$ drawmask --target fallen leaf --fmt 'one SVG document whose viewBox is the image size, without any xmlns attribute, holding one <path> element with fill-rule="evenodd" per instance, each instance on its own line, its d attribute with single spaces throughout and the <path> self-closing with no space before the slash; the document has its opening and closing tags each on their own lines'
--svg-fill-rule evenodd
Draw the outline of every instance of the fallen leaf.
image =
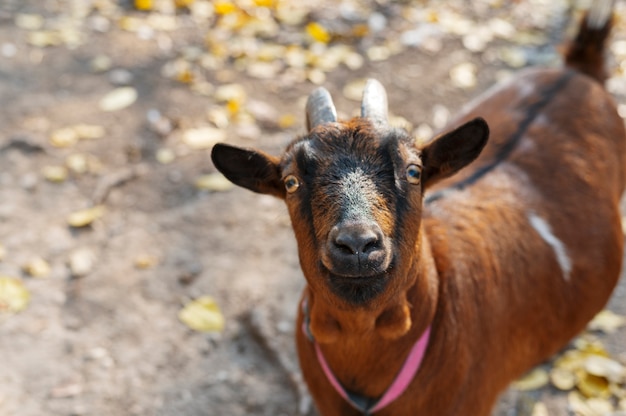
<svg viewBox="0 0 626 416">
<path fill-rule="evenodd" d="M 513 387 L 518 390 L 523 391 L 535 390 L 543 387 L 549 383 L 549 377 L 548 373 L 545 369 L 541 368 L 535 368 L 529 372 L 521 378 L 517 380 L 513 383 Z"/>
<path fill-rule="evenodd" d="M 291 127 L 296 123 L 297 119 L 296 115 L 290 114 L 282 114 L 278 119 L 278 123 L 277 121 L 278 126 L 282 129 L 290 128 Z"/>
<path fill-rule="evenodd" d="M 580 372 L 576 385 L 578 389 L 585 397 L 590 398 L 594 397 L 597 398 L 609 398 L 611 394 L 609 386 L 609 382 L 605 377 L 601 377 L 585 372 Z"/>
<path fill-rule="evenodd" d="M 35 257 L 28 262 L 23 266 L 23 270 L 32 277 L 39 278 L 47 277 L 51 273 L 51 268 L 47 261 L 40 257 Z"/>
<path fill-rule="evenodd" d="M 96 256 L 92 249 L 86 248 L 79 248 L 70 253 L 69 258 L 69 267 L 73 277 L 81 277 L 85 276 L 91 272 L 95 264 Z"/>
<path fill-rule="evenodd" d="M 595 316 L 593 320 L 588 324 L 588 330 L 596 330 L 611 334 L 621 327 L 626 325 L 626 317 L 616 314 L 609 310 L 603 310 Z"/>
<path fill-rule="evenodd" d="M 106 94 L 99 102 L 99 107 L 102 111 L 111 112 L 123 109 L 129 106 L 135 102 L 138 96 L 136 89 L 132 87 L 121 87 L 113 90 Z"/>
<path fill-rule="evenodd" d="M 42 169 L 42 174 L 45 179 L 51 182 L 58 183 L 64 182 L 68 178 L 68 173 L 67 169 L 63 166 L 44 166 Z"/>
<path fill-rule="evenodd" d="M 361 101 L 363 92 L 367 79 L 362 78 L 360 79 L 355 79 L 347 83 L 342 90 L 343 95 L 348 99 L 354 101 L 359 102 Z"/>
<path fill-rule="evenodd" d="M 233 183 L 228 180 L 225 176 L 220 173 L 213 173 L 205 175 L 198 177 L 195 182 L 195 186 L 197 189 L 218 192 L 230 190 L 234 187 Z"/>
<path fill-rule="evenodd" d="M 146 11 L 151 10 L 153 7 L 153 1 L 151 0 L 135 0 L 134 3 L 135 8 L 139 10 Z"/>
<path fill-rule="evenodd" d="M 225 132 L 222 130 L 210 127 L 204 127 L 202 128 L 190 129 L 185 131 L 182 138 L 183 142 L 193 149 L 199 150 L 204 149 L 208 149 L 217 143 L 225 140 L 226 136 Z"/>
<path fill-rule="evenodd" d="M 545 404 L 541 402 L 538 402 L 534 404 L 533 410 L 531 416 L 549 416 L 549 413 L 547 408 Z"/>
<path fill-rule="evenodd" d="M 571 390 L 575 387 L 576 383 L 576 378 L 575 374 L 571 371 L 562 368 L 553 368 L 550 372 L 550 380 L 553 385 L 560 390 L 567 391 Z"/>
<path fill-rule="evenodd" d="M 105 128 L 99 125 L 85 124 L 78 124 L 71 127 L 75 132 L 79 139 L 84 140 L 88 140 L 101 138 L 105 136 L 106 132 Z"/>
<path fill-rule="evenodd" d="M 238 10 L 236 5 L 229 1 L 222 0 L 218 0 L 214 2 L 214 12 L 220 15 L 227 15 L 235 12 Z"/>
<path fill-rule="evenodd" d="M 30 294 L 23 284 L 21 280 L 14 278 L 0 275 L 0 312 L 16 313 L 25 309 L 30 301 Z"/>
<path fill-rule="evenodd" d="M 474 64 L 469 62 L 459 64 L 450 70 L 450 77 L 454 86 L 464 89 L 469 89 L 475 87 L 477 82 L 476 75 L 477 69 Z"/>
<path fill-rule="evenodd" d="M 79 138 L 78 134 L 73 128 L 69 127 L 65 127 L 56 130 L 51 133 L 50 138 L 50 144 L 55 147 L 63 148 L 72 146 L 78 142 Z"/>
<path fill-rule="evenodd" d="M 584 368 L 589 374 L 600 377 L 605 377 L 608 381 L 616 383 L 621 383 L 624 379 L 626 375 L 626 368 L 618 362 L 609 358 L 595 355 L 591 355 L 585 361 Z"/>
<path fill-rule="evenodd" d="M 70 214 L 67 218 L 67 222 L 70 226 L 78 228 L 83 227 L 89 225 L 94 221 L 99 218 L 104 214 L 104 207 L 100 205 L 94 207 L 77 211 Z"/>
<path fill-rule="evenodd" d="M 202 332 L 221 332 L 224 327 L 224 318 L 219 307 L 215 301 L 211 296 L 203 296 L 188 303 L 179 312 L 178 319 L 192 329 Z"/>
<path fill-rule="evenodd" d="M 158 149 L 155 156 L 157 161 L 162 164 L 169 164 L 173 162 L 175 160 L 176 156 L 174 152 L 170 149 L 166 148 L 160 148 L 162 149 Z"/>
<path fill-rule="evenodd" d="M 159 260 L 157 256 L 152 255 L 144 254 L 137 257 L 136 258 L 134 262 L 135 267 L 139 269 L 148 269 L 153 267 L 157 264 Z"/>
<path fill-rule="evenodd" d="M 29 30 L 38 30 L 42 28 L 44 24 L 44 20 L 43 16 L 34 14 L 18 13 L 15 17 L 14 21 L 16 26 L 22 29 Z"/>
<path fill-rule="evenodd" d="M 317 42 L 323 43 L 327 43 L 330 41 L 331 37 L 330 33 L 320 24 L 316 22 L 310 22 L 306 27 L 306 32 L 311 38 Z"/>
<path fill-rule="evenodd" d="M 219 102 L 226 102 L 233 101 L 244 102 L 247 96 L 245 88 L 239 84 L 226 84 L 220 86 L 215 89 L 214 96 L 215 100 Z"/>
</svg>

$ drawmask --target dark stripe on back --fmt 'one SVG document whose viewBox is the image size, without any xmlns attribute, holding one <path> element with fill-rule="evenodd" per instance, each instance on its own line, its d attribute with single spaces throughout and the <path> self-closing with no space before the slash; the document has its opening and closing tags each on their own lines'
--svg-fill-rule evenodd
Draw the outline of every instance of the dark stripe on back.
<svg viewBox="0 0 626 416">
<path fill-rule="evenodd" d="M 467 178 L 449 187 L 436 192 L 428 196 L 424 202 L 428 204 L 446 196 L 449 192 L 462 190 L 472 185 L 495 168 L 502 162 L 508 158 L 519 143 L 521 139 L 536 118 L 547 104 L 564 88 L 575 73 L 575 71 L 569 70 L 542 92 L 539 100 L 531 104 L 528 108 L 526 116 L 520 123 L 516 131 L 502 147 L 491 162 L 486 165 L 479 168 L 471 175 Z"/>
</svg>

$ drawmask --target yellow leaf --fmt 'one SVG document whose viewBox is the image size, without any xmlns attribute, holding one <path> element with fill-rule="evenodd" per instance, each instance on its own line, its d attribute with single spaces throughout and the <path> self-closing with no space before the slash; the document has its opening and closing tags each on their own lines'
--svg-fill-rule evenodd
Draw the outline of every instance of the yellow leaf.
<svg viewBox="0 0 626 416">
<path fill-rule="evenodd" d="M 74 128 L 69 127 L 65 127 L 52 132 L 50 138 L 50 144 L 55 147 L 63 148 L 65 147 L 69 147 L 75 144 L 80 138 Z"/>
<path fill-rule="evenodd" d="M 579 390 L 585 397 L 590 398 L 594 397 L 597 398 L 608 398 L 611 394 L 608 380 L 604 377 L 596 376 L 583 371 L 581 371 L 576 384 Z"/>
<path fill-rule="evenodd" d="M 177 8 L 183 8 L 188 7 L 195 1 L 193 0 L 174 0 L 174 3 Z"/>
<path fill-rule="evenodd" d="M 224 318 L 215 300 L 210 296 L 203 296 L 190 302 L 179 311 L 178 319 L 192 329 L 202 332 L 221 332 L 224 327 Z"/>
<path fill-rule="evenodd" d="M 519 379 L 513 383 L 513 387 L 518 390 L 524 391 L 535 390 L 545 386 L 549 381 L 549 376 L 546 370 L 539 368 L 535 368 Z"/>
<path fill-rule="evenodd" d="M 139 256 L 135 259 L 135 260 L 134 264 L 136 268 L 141 269 L 148 269 L 154 267 L 158 262 L 158 257 L 152 255 L 144 254 Z"/>
<path fill-rule="evenodd" d="M 567 391 L 572 390 L 575 386 L 576 378 L 573 372 L 562 368 L 553 368 L 550 372 L 550 380 L 552 384 L 558 389 L 563 391 Z"/>
<path fill-rule="evenodd" d="M 603 310 L 595 316 L 588 326 L 588 330 L 596 330 L 611 334 L 621 327 L 626 325 L 626 317 L 616 314 L 609 310 Z"/>
<path fill-rule="evenodd" d="M 101 138 L 105 136 L 106 132 L 105 128 L 101 125 L 81 124 L 77 124 L 72 127 L 79 139 L 86 139 L 88 140 Z"/>
<path fill-rule="evenodd" d="M 315 22 L 310 22 L 306 27 L 306 33 L 312 38 L 316 41 L 322 43 L 328 43 L 332 37 L 327 30 L 320 24 Z"/>
<path fill-rule="evenodd" d="M 237 114 L 240 110 L 241 106 L 241 102 L 240 101 L 235 99 L 232 99 L 226 102 L 226 110 L 227 108 L 229 114 L 233 115 Z"/>
<path fill-rule="evenodd" d="M 51 182 L 58 183 L 64 182 L 67 179 L 68 173 L 67 169 L 63 166 L 44 166 L 42 169 L 42 174 L 45 179 Z"/>
<path fill-rule="evenodd" d="M 0 312 L 4 312 L 15 313 L 24 310 L 28 304 L 30 299 L 30 294 L 19 279 L 4 276 L 0 276 Z"/>
<path fill-rule="evenodd" d="M 253 0 L 255 5 L 258 7 L 265 7 L 270 8 L 274 6 L 275 4 L 275 0 Z"/>
<path fill-rule="evenodd" d="M 137 100 L 138 94 L 136 90 L 132 87 L 120 87 L 111 91 L 104 96 L 102 98 L 99 102 L 99 106 L 102 111 L 111 112 L 123 109 L 131 105 Z"/>
<path fill-rule="evenodd" d="M 220 0 L 214 3 L 214 12 L 220 15 L 225 15 L 233 13 L 237 11 L 237 6 L 232 3 L 233 2 Z"/>
<path fill-rule="evenodd" d="M 50 274 L 51 269 L 50 265 L 45 260 L 40 257 L 35 257 L 23 266 L 23 270 L 28 274 L 33 277 L 37 278 L 41 278 L 45 277 Z"/>
<path fill-rule="evenodd" d="M 285 114 L 281 116 L 280 116 L 278 120 L 278 124 L 281 129 L 285 129 L 291 127 L 296 123 L 297 119 L 295 115 L 291 114 Z"/>
<path fill-rule="evenodd" d="M 150 10 L 153 8 L 153 4 L 152 0 L 135 0 L 134 3 L 136 9 L 141 10 Z"/>
<path fill-rule="evenodd" d="M 203 190 L 215 191 L 216 192 L 225 191 L 229 190 L 235 186 L 220 173 L 211 173 L 213 174 L 204 175 L 197 178 L 195 184 L 196 188 Z"/>
<path fill-rule="evenodd" d="M 626 373 L 626 368 L 618 362 L 609 358 L 596 355 L 591 355 L 585 361 L 584 368 L 589 374 L 608 379 L 608 380 L 616 383 L 620 383 Z"/>
<path fill-rule="evenodd" d="M 78 211 L 72 213 L 67 217 L 67 221 L 70 226 L 75 227 L 83 227 L 89 225 L 94 221 L 99 218 L 104 214 L 104 207 L 100 205 L 94 207 Z"/>
</svg>

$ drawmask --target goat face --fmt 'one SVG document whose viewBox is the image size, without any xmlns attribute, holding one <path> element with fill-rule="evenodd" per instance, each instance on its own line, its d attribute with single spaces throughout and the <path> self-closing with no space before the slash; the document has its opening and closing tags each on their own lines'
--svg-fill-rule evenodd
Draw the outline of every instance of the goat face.
<svg viewBox="0 0 626 416">
<path fill-rule="evenodd" d="M 482 119 L 473 120 L 420 148 L 405 130 L 391 128 L 378 117 L 371 116 L 365 111 L 365 116 L 339 123 L 333 117 L 321 123 L 309 121 L 309 133 L 293 141 L 280 159 L 256 151 L 219 144 L 214 147 L 212 154 L 214 164 L 230 181 L 254 191 L 274 195 L 286 200 L 298 244 L 301 265 L 308 282 L 315 292 L 356 305 L 365 305 L 385 292 L 390 295 L 403 288 L 412 280 L 409 268 L 418 250 L 423 190 L 437 181 L 454 173 L 477 157 L 487 140 L 488 128 Z"/>
</svg>

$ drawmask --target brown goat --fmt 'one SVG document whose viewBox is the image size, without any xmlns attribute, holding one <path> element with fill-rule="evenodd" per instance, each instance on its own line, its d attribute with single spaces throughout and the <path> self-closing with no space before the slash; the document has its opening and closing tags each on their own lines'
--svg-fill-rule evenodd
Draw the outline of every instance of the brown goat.
<svg viewBox="0 0 626 416">
<path fill-rule="evenodd" d="M 605 77 L 603 61 L 604 44 L 610 30 L 612 1 L 596 1 L 580 26 L 578 36 L 567 52 L 563 69 L 530 69 L 506 84 L 497 87 L 462 112 L 451 124 L 456 127 L 424 144 L 417 144 L 404 130 L 388 127 L 386 95 L 381 85 L 371 80 L 364 93 L 361 117 L 338 122 L 328 91 L 319 88 L 310 96 L 307 108 L 308 133 L 292 142 L 280 159 L 258 151 L 218 144 L 211 153 L 214 164 L 231 181 L 253 191 L 275 195 L 286 200 L 295 233 L 302 270 L 307 281 L 297 325 L 297 343 L 302 372 L 321 415 L 352 415 L 376 413 L 381 415 L 488 416 L 500 392 L 516 377 L 562 348 L 606 304 L 620 274 L 623 240 L 618 204 L 626 181 L 626 129 L 603 85 Z M 408 377 L 405 390 L 383 407 L 374 405 L 394 381 L 418 340 L 423 340 L 421 362 Z"/>
</svg>

